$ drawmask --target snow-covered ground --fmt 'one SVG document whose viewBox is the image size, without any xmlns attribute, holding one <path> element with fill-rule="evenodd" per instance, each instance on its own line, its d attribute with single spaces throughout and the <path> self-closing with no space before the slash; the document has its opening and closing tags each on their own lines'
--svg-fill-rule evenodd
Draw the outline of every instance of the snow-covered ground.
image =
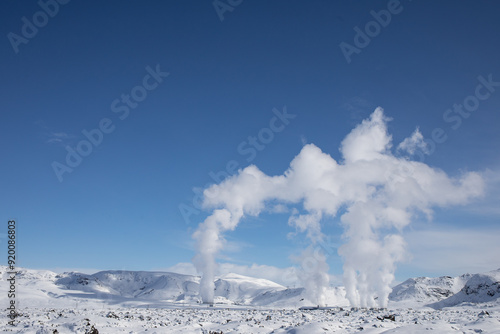
<svg viewBox="0 0 500 334">
<path fill-rule="evenodd" d="M 58 274 L 48 271 L 20 269 L 16 284 L 16 301 L 20 315 L 16 320 L 17 325 L 13 327 L 8 324 L 6 308 L 8 304 L 5 267 L 0 267 L 1 274 L 0 291 L 3 311 L 0 317 L 0 332 L 25 333 L 225 333 L 427 333 L 500 333 L 500 270 L 482 274 L 453 277 L 425 278 L 412 278 L 395 287 L 390 296 L 389 309 L 352 309 L 348 305 L 343 288 L 330 288 L 327 294 L 328 307 L 317 309 L 299 309 L 304 306 L 311 306 L 303 289 L 289 289 L 271 281 L 230 274 L 219 278 L 216 282 L 216 302 L 214 307 L 198 303 L 198 291 L 199 277 L 161 272 L 104 271 L 91 275 L 76 273 Z"/>
<path fill-rule="evenodd" d="M 91 333 L 91 329 L 95 328 L 101 333 L 252 333 L 356 333 L 362 331 L 366 333 L 428 333 L 432 331 L 436 333 L 500 333 L 499 308 L 482 307 L 491 315 L 488 315 L 479 308 L 465 307 L 442 310 L 347 310 L 338 308 L 319 310 L 237 308 L 199 308 L 181 307 L 169 309 L 159 308 L 93 308 L 90 304 L 76 309 L 60 308 L 30 308 L 22 310 L 19 324 L 14 328 L 4 325 L 0 327 L 2 332 L 27 333 L 61 333 Z M 395 321 L 386 318 L 394 314 Z"/>
</svg>

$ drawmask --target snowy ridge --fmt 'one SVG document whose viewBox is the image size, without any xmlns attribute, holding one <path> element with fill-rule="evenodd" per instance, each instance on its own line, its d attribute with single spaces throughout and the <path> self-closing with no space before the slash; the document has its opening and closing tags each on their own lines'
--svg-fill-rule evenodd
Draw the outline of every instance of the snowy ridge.
<svg viewBox="0 0 500 334">
<path fill-rule="evenodd" d="M 425 277 L 411 278 L 400 284 L 394 287 L 389 296 L 390 300 L 395 302 L 410 301 L 421 303 L 425 303 L 436 302 L 453 295 L 461 290 L 465 284 L 472 276 L 471 274 L 466 274 L 456 277 L 445 276 L 434 278 Z"/>
<path fill-rule="evenodd" d="M 55 284 L 69 290 L 78 290 L 98 294 L 106 294 L 110 297 L 114 296 L 118 297 L 148 299 L 175 300 L 184 297 L 197 295 L 198 291 L 198 278 L 193 276 L 162 272 L 126 271 L 102 271 L 91 275 L 71 272 L 58 275 Z"/>
<path fill-rule="evenodd" d="M 103 271 L 92 274 L 87 274 L 75 272 L 67 272 L 60 274 L 45 270 L 35 270 L 18 268 L 17 282 L 19 292 L 23 294 L 23 300 L 32 305 L 48 307 L 51 299 L 56 298 L 67 305 L 75 304 L 78 300 L 94 300 L 109 304 L 124 303 L 130 306 L 161 306 L 181 304 L 195 305 L 200 302 L 199 293 L 199 287 L 200 277 L 167 272 L 127 271 Z M 299 307 L 305 305 L 311 305 L 303 288 L 290 289 L 269 280 L 234 274 L 228 274 L 216 279 L 215 284 L 215 304 L 284 307 Z M 348 305 L 343 288 L 331 288 L 327 293 L 327 301 L 329 305 Z M 0 282 L 6 279 L 5 275 L 6 267 L 1 266 Z"/>
<path fill-rule="evenodd" d="M 130 306 L 138 306 L 151 305 L 160 307 L 167 305 L 173 306 L 182 304 L 196 305 L 200 302 L 199 293 L 200 277 L 167 272 L 127 271 L 102 271 L 91 275 L 74 272 L 59 274 L 45 270 L 18 269 L 17 280 L 19 294 L 26 303 L 35 306 L 49 306 L 54 298 L 67 306 L 79 300 L 94 300 L 109 304 L 126 304 Z M 500 269 L 485 273 L 473 275 L 467 274 L 456 277 L 445 276 L 434 278 L 423 277 L 411 278 L 394 287 L 389 297 L 391 307 L 418 307 L 429 306 L 435 308 L 441 308 L 466 303 L 470 304 L 500 302 Z M 308 300 L 304 288 L 287 288 L 272 281 L 235 274 L 227 274 L 215 280 L 215 304 L 249 306 L 290 307 L 313 306 L 312 302 Z M 326 305 L 344 307 L 350 305 L 345 297 L 345 289 L 341 287 L 328 287 L 326 294 Z M 6 266 L 0 266 L 0 281 L 6 281 Z M 7 284 L 1 284 L 0 293 L 6 293 Z"/>
<path fill-rule="evenodd" d="M 500 304 L 500 269 L 499 269 L 485 273 L 473 275 L 465 284 L 459 292 L 448 298 L 428 306 L 436 308 L 440 308 L 459 305 L 460 304 L 474 304 L 494 302 Z"/>
<path fill-rule="evenodd" d="M 198 299 L 199 284 L 200 278 L 196 276 L 178 274 L 167 272 L 121 271 L 103 271 L 90 275 L 75 273 L 66 273 L 59 275 L 55 284 L 70 290 L 78 290 L 101 295 L 105 294 L 109 298 L 118 297 L 175 302 L 191 302 L 196 303 Z M 266 292 L 283 290 L 287 288 L 268 280 L 248 277 L 235 274 L 228 274 L 215 280 L 215 290 L 216 302 L 222 304 L 251 304 L 254 298 Z"/>
<path fill-rule="evenodd" d="M 253 304 L 253 299 L 265 293 L 269 292 L 285 290 L 286 288 L 283 286 L 268 280 L 248 277 L 236 274 L 227 274 L 215 281 L 215 291 L 216 301 L 222 303 L 229 303 L 232 301 L 236 303 L 245 305 Z"/>
</svg>

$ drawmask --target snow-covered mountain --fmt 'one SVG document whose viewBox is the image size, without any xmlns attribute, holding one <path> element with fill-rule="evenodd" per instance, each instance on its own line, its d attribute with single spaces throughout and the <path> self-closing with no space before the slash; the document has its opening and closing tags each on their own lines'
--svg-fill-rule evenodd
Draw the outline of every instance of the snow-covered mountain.
<svg viewBox="0 0 500 334">
<path fill-rule="evenodd" d="M 187 302 L 196 303 L 198 299 L 199 284 L 200 278 L 196 276 L 178 274 L 167 272 L 121 271 L 103 271 L 90 275 L 75 273 L 65 273 L 57 276 L 54 283 L 69 290 L 79 290 L 94 294 L 100 297 L 114 298 L 118 297 L 157 301 L 180 302 Z M 216 302 L 222 304 L 252 304 L 254 298 L 266 293 L 279 291 L 287 289 L 276 283 L 263 279 L 253 278 L 235 274 L 227 274 L 215 280 L 215 290 Z"/>
<path fill-rule="evenodd" d="M 57 298 L 59 304 L 64 302 L 66 306 L 85 300 L 92 300 L 110 304 L 125 304 L 131 306 L 171 306 L 175 304 L 185 304 L 196 305 L 200 299 L 198 294 L 200 277 L 167 272 L 127 271 L 103 271 L 92 274 L 86 274 L 75 272 L 68 272 L 60 274 L 44 270 L 35 270 L 18 268 L 17 282 L 19 293 L 23 295 L 23 300 L 34 306 L 48 306 L 52 298 Z M 289 289 L 269 280 L 234 274 L 228 274 L 218 278 L 215 282 L 215 304 L 221 304 L 267 306 L 278 307 L 298 307 L 312 304 L 307 298 L 304 288 Z M 332 305 L 347 306 L 344 288 L 331 288 L 327 293 L 327 304 Z M 0 270 L 2 274 L 0 280 L 5 280 L 6 267 L 1 266 Z"/>
<path fill-rule="evenodd" d="M 472 276 L 471 274 L 465 274 L 457 277 L 444 276 L 435 278 L 423 277 L 411 278 L 396 286 L 393 289 L 389 296 L 390 300 L 395 302 L 412 301 L 410 302 L 427 303 L 436 302 L 453 295 L 461 290 L 465 284 Z"/>
<path fill-rule="evenodd" d="M 475 304 L 479 303 L 500 302 L 500 269 L 499 269 L 485 273 L 473 275 L 465 284 L 461 290 L 448 298 L 430 305 L 431 307 L 438 308 L 453 306 L 465 303 L 471 303 Z"/>
<path fill-rule="evenodd" d="M 500 269 L 481 274 L 466 274 L 456 277 L 445 276 L 434 278 L 423 277 L 411 278 L 393 288 L 389 298 L 393 303 L 393 306 L 414 305 L 426 305 L 435 308 L 440 308 L 464 304 L 475 304 L 493 302 L 500 302 Z"/>
<path fill-rule="evenodd" d="M 33 306 L 47 307 L 56 298 L 58 305 L 70 306 L 87 301 L 97 301 L 104 304 L 119 304 L 138 307 L 167 307 L 181 304 L 196 305 L 200 302 L 198 294 L 200 277 L 166 272 L 128 271 L 102 271 L 91 275 L 74 272 L 59 274 L 44 270 L 18 269 L 17 282 L 20 301 Z M 410 307 L 429 306 L 435 308 L 441 308 L 466 303 L 500 302 L 500 269 L 486 273 L 473 275 L 467 274 L 456 277 L 443 276 L 435 278 L 421 277 L 409 279 L 394 287 L 389 297 L 391 307 Z M 219 304 L 249 306 L 289 307 L 312 306 L 303 288 L 290 289 L 268 280 L 233 274 L 228 274 L 218 278 L 215 283 L 215 303 Z M 348 306 L 344 287 L 330 287 L 326 293 L 326 301 L 329 306 Z M 0 266 L 0 281 L 6 281 L 6 266 Z M 1 284 L 0 293 L 6 293 L 7 284 Z"/>
<path fill-rule="evenodd" d="M 199 278 L 194 276 L 163 272 L 127 271 L 103 271 L 90 275 L 72 272 L 61 274 L 56 276 L 55 284 L 68 290 L 78 290 L 83 291 L 97 295 L 101 297 L 115 297 L 174 301 L 183 299 L 189 296 L 196 296 L 198 292 Z"/>
</svg>

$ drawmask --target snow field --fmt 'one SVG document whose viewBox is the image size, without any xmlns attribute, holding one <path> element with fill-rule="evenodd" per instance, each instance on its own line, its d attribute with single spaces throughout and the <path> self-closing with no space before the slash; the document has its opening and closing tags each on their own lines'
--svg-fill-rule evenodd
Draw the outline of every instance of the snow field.
<svg viewBox="0 0 500 334">
<path fill-rule="evenodd" d="M 130 308 L 86 309 L 28 308 L 22 309 L 18 325 L 14 328 L 7 325 L 4 315 L 0 331 L 4 333 L 92 333 L 93 327 L 100 333 L 205 333 L 331 333 L 431 333 L 500 333 L 500 307 L 491 305 L 483 305 L 480 307 L 460 307 L 441 310 L 423 309 L 418 310 L 408 309 L 389 310 L 381 309 L 347 309 L 337 308 L 313 310 L 283 309 L 227 308 L 188 308 L 162 309 Z M 383 317 L 394 315 L 395 321 Z"/>
</svg>

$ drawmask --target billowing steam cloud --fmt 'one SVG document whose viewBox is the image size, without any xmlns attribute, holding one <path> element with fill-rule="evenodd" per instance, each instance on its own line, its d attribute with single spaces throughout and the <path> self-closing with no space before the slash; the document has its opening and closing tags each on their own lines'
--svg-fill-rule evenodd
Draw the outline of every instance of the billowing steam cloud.
<svg viewBox="0 0 500 334">
<path fill-rule="evenodd" d="M 431 217 L 433 207 L 464 204 L 471 199 L 483 193 L 484 183 L 479 174 L 473 172 L 465 173 L 457 178 L 451 178 L 442 171 L 421 163 L 391 154 L 392 138 L 387 132 L 386 121 L 382 108 L 377 108 L 370 117 L 351 131 L 342 142 L 340 149 L 344 160 L 340 163 L 311 143 L 305 146 L 282 175 L 268 176 L 252 165 L 220 183 L 207 188 L 204 192 L 204 207 L 216 209 L 198 228 L 193 236 L 197 243 L 197 255 L 192 259 L 198 271 L 203 274 L 200 293 L 204 302 L 214 302 L 214 277 L 216 270 L 215 257 L 224 246 L 223 233 L 235 229 L 242 217 L 259 215 L 271 202 L 291 206 L 301 205 L 304 215 L 294 208 L 288 223 L 298 231 L 305 233 L 312 245 L 301 254 L 305 258 L 312 258 L 313 246 L 322 240 L 321 223 L 322 218 L 336 216 L 340 207 L 344 208 L 340 219 L 345 229 L 344 238 L 347 242 L 339 248 L 339 254 L 344 258 L 344 281 L 348 298 L 353 306 L 369 307 L 373 306 L 386 307 L 391 282 L 394 278 L 395 264 L 405 257 L 405 243 L 399 232 L 409 224 L 414 216 L 421 213 Z M 320 304 L 324 304 L 324 292 L 328 284 L 328 266 L 324 257 L 300 274 L 310 293 L 311 301 Z M 421 134 L 417 131 L 398 148 L 398 152 L 410 151 L 417 147 L 423 147 Z"/>
</svg>

